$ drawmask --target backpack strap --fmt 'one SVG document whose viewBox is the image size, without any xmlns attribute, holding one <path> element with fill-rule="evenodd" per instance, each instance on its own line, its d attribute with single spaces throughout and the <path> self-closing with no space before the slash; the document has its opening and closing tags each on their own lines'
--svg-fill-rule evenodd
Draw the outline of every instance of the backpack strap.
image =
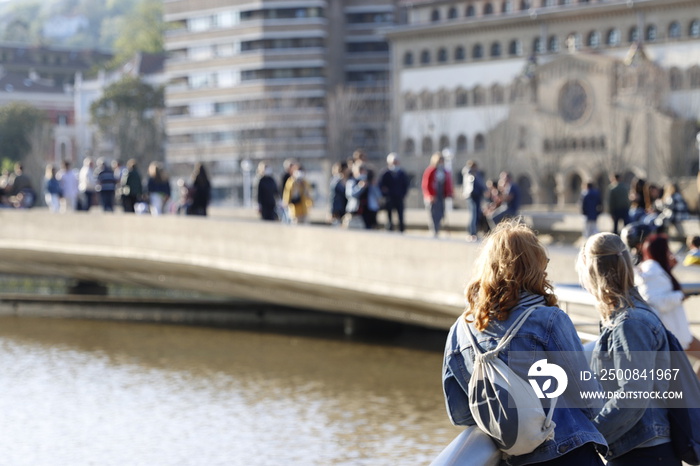
<svg viewBox="0 0 700 466">
<path fill-rule="evenodd" d="M 475 353 L 485 356 L 494 357 L 508 344 L 517 333 L 530 315 L 536 308 L 541 306 L 539 303 L 526 309 L 506 331 L 495 348 L 489 351 L 483 351 L 478 345 L 475 337 L 471 329 L 470 324 L 466 324 L 467 332 L 472 343 Z"/>
</svg>

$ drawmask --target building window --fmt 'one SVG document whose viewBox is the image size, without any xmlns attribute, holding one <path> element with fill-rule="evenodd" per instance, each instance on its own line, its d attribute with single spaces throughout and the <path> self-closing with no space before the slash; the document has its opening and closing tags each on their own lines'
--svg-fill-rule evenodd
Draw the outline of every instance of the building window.
<svg viewBox="0 0 700 466">
<path fill-rule="evenodd" d="M 509 43 L 509 47 L 508 51 L 510 56 L 521 56 L 522 54 L 522 45 L 520 41 L 521 40 L 515 39 Z"/>
<path fill-rule="evenodd" d="M 657 37 L 657 29 L 655 25 L 652 24 L 648 26 L 647 25 L 645 39 L 651 42 L 656 41 Z"/>
<path fill-rule="evenodd" d="M 628 42 L 630 43 L 634 43 L 638 41 L 639 39 L 639 28 L 636 26 L 634 26 L 629 29 L 628 38 Z"/>
<path fill-rule="evenodd" d="M 494 11 L 493 7 L 491 3 L 486 3 L 484 7 L 483 14 L 486 15 L 490 15 L 494 13 Z"/>
<path fill-rule="evenodd" d="M 412 94 L 406 94 L 404 98 L 404 102 L 405 110 L 408 111 L 412 111 L 417 109 L 417 101 L 416 97 Z"/>
<path fill-rule="evenodd" d="M 543 5 L 545 7 L 550 7 L 555 6 L 555 0 L 544 0 Z"/>
<path fill-rule="evenodd" d="M 458 13 L 456 8 L 455 7 L 451 7 L 448 11 L 448 19 L 455 19 L 458 17 Z"/>
<path fill-rule="evenodd" d="M 450 105 L 450 92 L 449 94 L 445 89 L 439 91 L 438 96 L 438 108 L 445 109 L 443 108 L 448 108 Z"/>
<path fill-rule="evenodd" d="M 440 20 L 440 14 L 439 10 L 436 9 L 432 11 L 431 16 L 431 21 L 436 22 Z"/>
<path fill-rule="evenodd" d="M 501 12 L 505 14 L 510 13 L 511 13 L 513 9 L 512 2 L 511 0 L 505 0 L 504 2 L 503 0 Z"/>
<path fill-rule="evenodd" d="M 413 64 L 413 53 L 409 51 L 404 54 L 404 58 L 403 62 L 404 66 L 412 66 Z"/>
<path fill-rule="evenodd" d="M 500 57 L 501 55 L 501 45 L 499 42 L 495 42 L 491 45 L 490 56 L 493 57 Z"/>
<path fill-rule="evenodd" d="M 700 67 L 696 66 L 694 66 L 688 71 L 689 75 L 689 82 L 690 88 L 695 89 L 700 88 Z"/>
<path fill-rule="evenodd" d="M 474 143 L 474 150 L 477 152 L 483 151 L 485 148 L 485 140 L 484 135 L 480 133 L 475 136 Z"/>
<path fill-rule="evenodd" d="M 548 51 L 554 53 L 555 53 L 559 51 L 559 44 L 557 36 L 551 36 L 548 41 Z"/>
<path fill-rule="evenodd" d="M 689 26 L 689 36 L 693 37 L 695 38 L 700 37 L 700 21 L 696 20 L 692 20 Z"/>
<path fill-rule="evenodd" d="M 415 155 L 415 143 L 413 139 L 411 138 L 407 138 L 404 142 L 404 153 L 407 155 Z"/>
<path fill-rule="evenodd" d="M 447 62 L 448 58 L 447 48 L 439 48 L 437 56 L 437 60 L 439 63 L 443 63 Z"/>
<path fill-rule="evenodd" d="M 439 147 L 438 149 L 442 151 L 442 150 L 450 148 L 449 147 L 449 137 L 445 135 L 441 135 L 440 139 L 439 140 Z"/>
<path fill-rule="evenodd" d="M 607 34 L 607 38 L 606 42 L 608 46 L 618 46 L 620 43 L 620 33 L 618 29 L 614 28 L 614 29 L 609 30 Z"/>
<path fill-rule="evenodd" d="M 422 147 L 421 145 L 422 153 L 425 155 L 431 155 L 433 152 L 433 143 L 432 139 L 428 136 L 425 136 L 422 141 Z"/>
<path fill-rule="evenodd" d="M 479 87 L 476 87 L 473 92 L 473 105 L 476 106 L 484 105 L 485 103 L 485 94 L 483 89 Z"/>
<path fill-rule="evenodd" d="M 432 93 L 426 91 L 421 94 L 421 109 L 432 109 L 433 107 L 434 101 L 434 97 Z"/>
<path fill-rule="evenodd" d="M 460 46 L 457 46 L 454 50 L 454 60 L 457 61 L 461 61 L 465 60 L 465 52 L 464 47 Z"/>
<path fill-rule="evenodd" d="M 673 67 L 670 71 L 670 86 L 671 90 L 677 90 L 681 89 L 683 85 L 682 80 L 682 75 L 680 69 Z"/>
<path fill-rule="evenodd" d="M 476 15 L 475 7 L 472 5 L 468 5 L 466 9 L 466 14 L 464 14 L 468 17 L 472 17 Z"/>
<path fill-rule="evenodd" d="M 494 85 L 491 90 L 491 103 L 494 104 L 503 104 L 505 99 L 504 98 L 504 90 L 502 86 L 498 85 Z"/>
<path fill-rule="evenodd" d="M 420 60 L 421 64 L 425 65 L 430 63 L 430 52 L 427 50 L 423 50 L 421 53 Z"/>
<path fill-rule="evenodd" d="M 455 103 L 457 107 L 464 107 L 468 105 L 468 93 L 465 89 L 461 88 L 460 88 L 456 90 Z"/>
<path fill-rule="evenodd" d="M 674 39 L 680 38 L 681 36 L 681 27 L 679 22 L 675 21 L 673 21 L 669 26 L 668 33 L 668 37 Z"/>
<path fill-rule="evenodd" d="M 598 48 L 600 44 L 600 35 L 598 31 L 592 31 L 588 34 L 587 41 L 587 46 L 593 48 Z"/>
<path fill-rule="evenodd" d="M 461 134 L 457 136 L 456 145 L 456 149 L 457 153 L 463 153 L 467 151 L 467 139 L 465 135 Z"/>
<path fill-rule="evenodd" d="M 518 130 L 518 149 L 522 149 L 520 150 L 526 149 L 527 145 L 527 128 L 523 126 L 520 126 Z"/>
<path fill-rule="evenodd" d="M 473 48 L 473 50 L 472 55 L 473 59 L 479 59 L 483 58 L 483 46 L 480 44 L 475 44 Z"/>
<path fill-rule="evenodd" d="M 542 41 L 540 37 L 536 37 L 533 41 L 533 51 L 536 53 L 543 53 L 544 51 L 542 44 Z"/>
</svg>

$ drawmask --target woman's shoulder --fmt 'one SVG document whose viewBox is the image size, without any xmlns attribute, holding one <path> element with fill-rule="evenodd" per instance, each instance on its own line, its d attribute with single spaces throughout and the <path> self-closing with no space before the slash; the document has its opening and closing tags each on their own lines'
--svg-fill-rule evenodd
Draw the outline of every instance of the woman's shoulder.
<svg viewBox="0 0 700 466">
<path fill-rule="evenodd" d="M 614 328 L 620 331 L 633 331 L 642 332 L 646 330 L 657 332 L 664 327 L 655 311 L 649 306 L 636 302 L 635 306 L 627 309 L 614 320 Z"/>
<path fill-rule="evenodd" d="M 663 272 L 661 265 L 657 261 L 650 259 L 643 261 L 637 265 L 636 269 L 639 275 L 643 277 L 652 276 Z"/>
</svg>

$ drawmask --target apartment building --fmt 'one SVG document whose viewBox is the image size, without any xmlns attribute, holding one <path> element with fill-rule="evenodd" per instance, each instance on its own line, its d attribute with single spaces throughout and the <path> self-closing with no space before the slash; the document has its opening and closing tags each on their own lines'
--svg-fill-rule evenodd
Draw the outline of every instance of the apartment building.
<svg viewBox="0 0 700 466">
<path fill-rule="evenodd" d="M 404 156 L 404 166 L 416 174 L 423 170 L 432 151 L 447 150 L 458 183 L 462 180 L 458 173 L 468 159 L 475 159 L 491 179 L 502 170 L 511 171 L 531 202 L 567 204 L 577 203 L 582 184 L 591 179 L 606 187 L 608 174 L 621 171 L 628 179 L 637 176 L 660 184 L 698 173 L 698 156 L 695 139 L 700 119 L 700 3 L 696 0 L 414 0 L 400 4 L 407 20 L 387 33 L 392 48 L 392 113 L 391 142 Z"/>
<path fill-rule="evenodd" d="M 242 190 L 249 189 L 250 172 L 259 160 L 270 162 L 279 174 L 283 159 L 294 158 L 301 162 L 318 190 L 319 197 L 324 197 L 331 163 L 350 156 L 353 148 L 363 146 L 373 157 L 385 153 L 387 145 L 389 54 L 387 41 L 376 33 L 379 29 L 395 23 L 395 0 L 286 0 L 245 2 L 233 0 L 165 0 L 165 18 L 168 25 L 166 74 L 169 82 L 166 93 L 168 146 L 168 163 L 174 175 L 187 175 L 197 161 L 205 162 L 211 170 L 216 198 L 243 199 Z"/>
</svg>

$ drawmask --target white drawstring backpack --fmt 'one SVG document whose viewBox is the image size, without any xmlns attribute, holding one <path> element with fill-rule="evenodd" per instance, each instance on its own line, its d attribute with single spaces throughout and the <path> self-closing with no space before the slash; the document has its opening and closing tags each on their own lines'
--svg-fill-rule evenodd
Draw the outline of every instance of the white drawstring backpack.
<svg viewBox="0 0 700 466">
<path fill-rule="evenodd" d="M 546 416 L 541 402 L 530 383 L 519 376 L 503 361 L 498 358 L 500 351 L 507 346 L 537 306 L 532 306 L 523 312 L 503 336 L 501 340 L 493 350 L 482 352 L 469 326 L 463 318 L 461 322 L 470 338 L 475 355 L 473 372 L 468 385 L 468 393 L 471 413 L 477 425 L 494 440 L 501 451 L 508 455 L 516 456 L 530 453 L 545 441 L 554 438 L 555 424 L 552 419 L 557 398 L 553 398 L 548 414 Z"/>
</svg>

